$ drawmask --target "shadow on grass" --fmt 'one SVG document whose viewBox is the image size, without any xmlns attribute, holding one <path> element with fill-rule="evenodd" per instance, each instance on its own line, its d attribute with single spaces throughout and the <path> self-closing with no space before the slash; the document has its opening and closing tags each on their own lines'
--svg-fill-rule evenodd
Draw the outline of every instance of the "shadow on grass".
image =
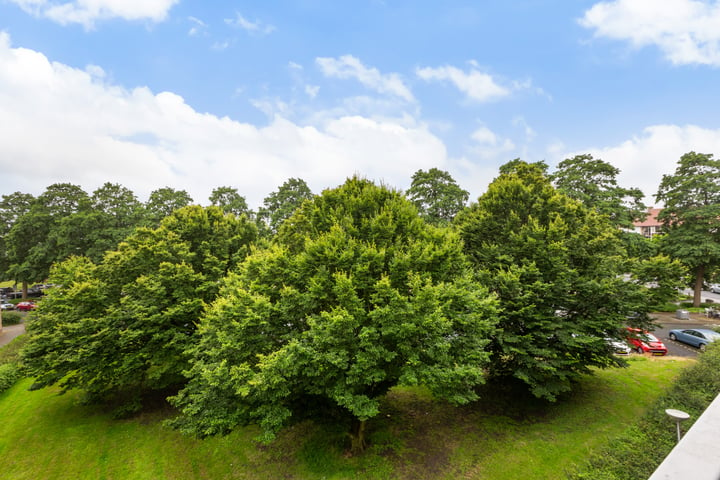
<svg viewBox="0 0 720 480">
<path fill-rule="evenodd" d="M 85 445 L 80 441 L 91 432 L 102 442 L 109 433 L 120 436 L 132 433 L 133 445 L 151 445 L 147 449 L 124 452 L 128 458 L 145 458 L 156 465 L 158 448 L 165 449 L 165 469 L 190 469 L 194 476 L 169 476 L 165 478 L 275 478 L 296 479 L 315 478 L 356 479 L 519 478 L 516 473 L 525 471 L 532 478 L 554 478 L 567 462 L 576 462 L 621 426 L 646 408 L 649 392 L 664 389 L 678 370 L 671 360 L 638 361 L 628 370 L 604 372 L 582 380 L 572 395 L 550 404 L 532 397 L 522 385 L 509 382 L 487 385 L 479 390 L 480 400 L 467 406 L 457 407 L 436 399 L 424 388 L 393 388 L 382 401 L 381 414 L 368 422 L 369 449 L 362 455 L 348 456 L 349 421 L 333 414 L 332 409 L 323 410 L 314 404 L 315 414 L 310 418 L 302 418 L 280 432 L 276 440 L 267 446 L 253 442 L 260 432 L 258 426 L 240 427 L 226 437 L 195 440 L 170 431 L 158 424 L 173 413 L 160 395 L 152 406 L 123 421 L 112 420 L 110 405 L 80 406 L 78 391 L 53 400 L 52 393 L 33 392 L 40 396 L 26 408 L 27 393 L 14 392 L 18 413 L 38 420 L 30 423 L 19 422 L 10 431 L 27 433 L 30 428 L 36 438 L 47 438 L 49 426 L 54 425 L 57 438 L 68 440 L 68 434 L 75 435 L 64 445 Z M 100 451 L 103 455 L 115 456 L 114 446 Z M 100 463 L 118 465 L 120 460 L 109 458 Z M 618 416 L 608 423 L 608 412 L 617 412 Z M 150 441 L 151 436 L 164 437 L 163 443 Z M 235 466 L 225 466 L 231 457 Z"/>
</svg>

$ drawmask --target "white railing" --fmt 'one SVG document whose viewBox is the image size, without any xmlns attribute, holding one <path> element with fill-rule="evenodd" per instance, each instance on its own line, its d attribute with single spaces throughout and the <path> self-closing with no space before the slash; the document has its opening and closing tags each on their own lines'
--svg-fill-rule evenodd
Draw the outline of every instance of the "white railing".
<svg viewBox="0 0 720 480">
<path fill-rule="evenodd" d="M 720 480 L 720 394 L 714 400 L 681 439 L 675 447 L 648 480 Z M 669 418 L 668 428 L 673 426 Z"/>
</svg>

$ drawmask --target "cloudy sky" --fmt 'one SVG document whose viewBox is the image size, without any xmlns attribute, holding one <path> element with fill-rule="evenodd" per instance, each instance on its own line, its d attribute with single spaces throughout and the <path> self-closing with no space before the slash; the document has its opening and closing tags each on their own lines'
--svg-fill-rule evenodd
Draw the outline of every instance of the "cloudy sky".
<svg viewBox="0 0 720 480">
<path fill-rule="evenodd" d="M 165 186 L 187 190 L 196 202 L 205 204 L 213 187 L 235 186 L 254 208 L 290 176 L 304 178 L 315 193 L 341 183 L 355 173 L 405 190 L 414 171 L 436 167 L 450 172 L 474 199 L 483 192 L 502 164 L 517 157 L 530 161 L 544 160 L 552 166 L 571 155 L 588 152 L 621 168 L 621 185 L 642 188 L 651 204 L 662 174 L 673 172 L 680 155 L 691 150 L 720 156 L 720 2 L 693 0 L 510 0 L 506 1 L 448 0 L 439 3 L 421 0 L 281 0 L 266 2 L 232 0 L 0 0 L 0 195 L 18 191 L 38 195 L 51 183 L 72 182 L 91 192 L 107 181 L 123 184 L 145 201 L 150 191 Z"/>
</svg>

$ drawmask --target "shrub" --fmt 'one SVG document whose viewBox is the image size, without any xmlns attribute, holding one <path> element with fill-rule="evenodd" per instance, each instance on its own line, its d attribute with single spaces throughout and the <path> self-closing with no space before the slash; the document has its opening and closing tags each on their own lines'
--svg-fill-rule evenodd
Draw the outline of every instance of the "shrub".
<svg viewBox="0 0 720 480">
<path fill-rule="evenodd" d="M 25 335 L 20 335 L 14 339 L 8 344 L 0 348 L 0 365 L 9 364 L 20 364 L 20 351 L 29 338 Z"/>
<path fill-rule="evenodd" d="M 19 380 L 23 377 L 22 367 L 20 361 L 20 350 L 25 343 L 27 338 L 24 334 L 12 340 L 9 344 L 0 348 L 0 393 L 1 393 L 13 386 Z"/>
<path fill-rule="evenodd" d="M 23 317 L 21 313 L 13 311 L 9 311 L 2 314 L 2 322 L 3 326 L 16 325 L 22 323 Z"/>
<path fill-rule="evenodd" d="M 13 386 L 21 377 L 20 369 L 17 365 L 13 363 L 6 364 L 0 365 L 0 393 L 1 393 Z"/>
<path fill-rule="evenodd" d="M 700 357 L 697 363 L 685 369 L 670 389 L 654 403 L 646 415 L 642 417 L 621 436 L 613 440 L 601 451 L 593 453 L 582 471 L 573 473 L 567 477 L 573 480 L 599 479 L 606 480 L 619 480 L 627 478 L 648 478 L 670 452 L 676 443 L 676 435 L 674 427 L 668 420 L 665 412 L 667 408 L 679 409 L 690 414 L 691 420 L 683 424 L 685 431 L 699 417 L 720 391 L 720 344 L 711 344 Z"/>
<path fill-rule="evenodd" d="M 657 312 L 672 313 L 679 309 L 684 307 L 677 305 L 679 304 L 671 303 L 664 303 L 666 304 L 656 305 L 651 307 L 650 310 L 654 312 Z"/>
</svg>

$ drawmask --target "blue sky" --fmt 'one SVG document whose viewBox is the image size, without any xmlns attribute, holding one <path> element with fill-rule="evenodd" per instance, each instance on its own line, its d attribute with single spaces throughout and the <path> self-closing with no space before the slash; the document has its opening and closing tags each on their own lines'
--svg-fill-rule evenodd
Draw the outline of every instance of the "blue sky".
<svg viewBox="0 0 720 480">
<path fill-rule="evenodd" d="M 642 188 L 651 204 L 662 174 L 672 173 L 681 154 L 692 150 L 720 155 L 720 2 L 692 0 L 652 0 L 576 1 L 559 0 L 473 1 L 315 0 L 270 2 L 173 0 L 0 0 L 0 163 L 4 175 L 0 195 L 18 191 L 38 194 L 54 182 L 73 182 L 90 192 L 107 181 L 123 184 L 144 200 L 150 191 L 166 186 L 187 190 L 198 203 L 205 203 L 213 187 L 234 186 L 255 207 L 290 176 L 304 178 L 315 192 L 341 183 L 355 173 L 405 190 L 414 171 L 436 167 L 450 172 L 474 199 L 482 194 L 501 164 L 518 157 L 531 161 L 544 160 L 552 166 L 575 153 L 591 153 L 620 168 L 622 185 Z"/>
</svg>

